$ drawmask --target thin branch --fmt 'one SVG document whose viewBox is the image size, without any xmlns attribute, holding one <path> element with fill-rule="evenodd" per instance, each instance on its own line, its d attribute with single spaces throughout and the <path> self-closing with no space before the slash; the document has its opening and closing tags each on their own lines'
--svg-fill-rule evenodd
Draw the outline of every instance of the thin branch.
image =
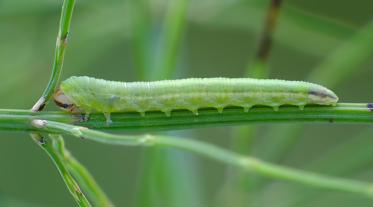
<svg viewBox="0 0 373 207">
<path fill-rule="evenodd" d="M 32 111 L 40 111 L 44 108 L 46 104 L 50 99 L 58 86 L 59 80 L 61 74 L 63 63 L 64 58 L 65 50 L 67 46 L 69 30 L 70 30 L 70 24 L 72 16 L 75 3 L 75 0 L 64 0 L 60 19 L 58 37 L 57 35 L 55 54 L 52 72 L 49 82 L 42 95 L 32 108 Z"/>
<path fill-rule="evenodd" d="M 357 181 L 347 179 L 330 177 L 304 171 L 276 165 L 272 164 L 250 157 L 246 157 L 212 145 L 195 140 L 165 136 L 139 135 L 115 135 L 93 130 L 83 127 L 65 124 L 57 122 L 37 119 L 30 122 L 34 127 L 47 132 L 52 131 L 59 133 L 72 135 L 74 137 L 87 139 L 107 144 L 138 146 L 159 146 L 170 147 L 188 151 L 230 165 L 235 166 L 247 171 L 256 173 L 276 179 L 284 180 L 325 189 L 355 193 L 373 198 L 373 184 Z"/>
<path fill-rule="evenodd" d="M 82 191 L 81 190 L 79 186 L 66 167 L 66 165 L 63 158 L 60 153 L 60 146 L 59 142 L 61 142 L 62 141 L 60 136 L 52 136 L 47 140 L 43 137 L 37 134 L 31 134 L 32 137 L 37 144 L 47 153 L 54 163 L 57 168 L 67 187 L 69 191 L 78 205 L 82 207 L 91 206 L 89 202 Z"/>
<path fill-rule="evenodd" d="M 96 184 L 95 182 L 86 169 L 77 162 L 65 149 L 63 139 L 61 136 L 51 136 L 49 140 L 45 143 L 45 139 L 36 133 L 31 133 L 30 135 L 49 156 L 52 160 L 60 173 L 61 176 L 78 205 L 83 207 L 91 205 L 86 197 L 80 188 L 78 183 L 70 173 L 74 173 L 80 183 L 85 187 L 85 191 L 94 196 L 92 199 L 95 204 L 103 204 L 99 206 L 111 206 L 110 202 Z M 42 111 L 46 104 L 50 99 L 58 86 L 63 64 L 66 47 L 67 47 L 68 37 L 72 15 L 75 4 L 75 0 L 64 0 L 63 2 L 56 45 L 54 61 L 51 76 L 47 86 L 39 100 L 34 105 L 31 110 L 33 112 L 38 112 Z"/>
<path fill-rule="evenodd" d="M 81 186 L 84 192 L 88 193 L 87 194 L 87 195 L 94 205 L 95 206 L 99 206 L 106 207 L 113 206 L 113 205 L 105 193 L 96 182 L 93 177 L 87 169 L 81 164 L 66 150 L 65 151 L 64 158 L 67 164 L 67 166 L 69 170 L 76 179 L 77 181 Z"/>
<path fill-rule="evenodd" d="M 144 117 L 137 113 L 113 113 L 111 116 L 113 123 L 108 126 L 104 115 L 100 113 L 91 114 L 88 121 L 82 122 L 83 116 L 80 114 L 70 114 L 63 112 L 38 112 L 38 113 L 22 110 L 0 109 L 0 130 L 13 130 L 32 131 L 35 129 L 29 126 L 29 120 L 34 119 L 44 119 L 83 126 L 95 129 L 119 129 L 129 131 L 173 130 L 178 129 L 188 129 L 192 128 L 216 126 L 239 125 L 257 123 L 292 122 L 296 123 L 303 122 L 315 122 L 332 123 L 336 122 L 347 123 L 373 123 L 373 104 L 363 103 L 341 103 L 334 107 L 324 106 L 306 106 L 304 110 L 300 110 L 298 107 L 288 106 L 281 107 L 279 111 L 274 111 L 268 107 L 254 107 L 248 112 L 244 112 L 242 108 L 228 108 L 224 109 L 223 113 L 218 113 L 216 109 L 200 109 L 198 117 L 189 111 L 180 110 L 173 111 L 171 117 L 166 116 L 163 112 L 147 112 Z"/>
</svg>

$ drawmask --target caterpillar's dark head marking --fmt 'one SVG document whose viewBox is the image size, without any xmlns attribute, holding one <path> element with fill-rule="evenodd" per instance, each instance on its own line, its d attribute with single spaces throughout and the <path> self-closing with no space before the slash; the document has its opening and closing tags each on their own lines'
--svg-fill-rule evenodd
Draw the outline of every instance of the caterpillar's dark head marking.
<svg viewBox="0 0 373 207">
<path fill-rule="evenodd" d="M 326 89 L 321 89 L 323 90 L 317 89 L 319 90 L 310 90 L 308 93 L 311 99 L 315 101 L 320 104 L 331 105 L 335 105 L 339 99 L 335 93 L 331 91 Z"/>
<path fill-rule="evenodd" d="M 56 104 L 57 105 L 63 109 L 68 111 L 73 112 L 77 110 L 77 108 L 67 97 L 59 88 L 55 93 L 53 97 L 54 101 Z"/>
<path fill-rule="evenodd" d="M 368 103 L 367 106 L 369 110 L 373 112 L 373 103 Z"/>
</svg>

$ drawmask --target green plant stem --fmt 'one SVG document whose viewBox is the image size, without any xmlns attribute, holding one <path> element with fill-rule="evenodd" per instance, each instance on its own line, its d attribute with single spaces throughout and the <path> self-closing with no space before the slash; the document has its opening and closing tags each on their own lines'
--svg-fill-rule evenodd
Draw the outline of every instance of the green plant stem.
<svg viewBox="0 0 373 207">
<path fill-rule="evenodd" d="M 239 125 L 252 123 L 299 122 L 322 122 L 363 123 L 373 123 L 373 113 L 366 103 L 341 103 L 334 107 L 324 106 L 306 106 L 304 110 L 300 110 L 298 107 L 288 106 L 281 107 L 279 111 L 274 111 L 268 107 L 255 107 L 249 112 L 244 112 L 242 108 L 230 108 L 224 109 L 223 113 L 218 113 L 216 109 L 200 109 L 198 117 L 189 111 L 179 110 L 181 111 L 173 111 L 171 117 L 167 117 L 163 112 L 149 112 L 143 117 L 138 113 L 112 113 L 111 116 L 113 122 L 111 125 L 107 125 L 104 115 L 100 113 L 91 114 L 89 120 L 85 122 L 80 121 L 83 115 L 79 114 L 70 114 L 62 112 L 32 112 L 25 110 L 20 110 L 0 109 L 0 130 L 12 130 L 33 131 L 34 129 L 30 127 L 28 121 L 32 119 L 44 119 L 83 126 L 95 129 L 118 129 L 130 131 L 168 130 L 185 129 L 201 127 L 214 126 Z"/>
<path fill-rule="evenodd" d="M 64 0 L 60 19 L 58 37 L 57 35 L 55 54 L 52 72 L 49 82 L 42 95 L 32 108 L 32 111 L 41 111 L 52 96 L 58 86 L 59 81 L 62 69 L 65 51 L 66 47 L 67 47 L 68 37 L 70 26 L 72 16 L 75 3 L 75 0 Z"/>
<path fill-rule="evenodd" d="M 62 137 L 53 135 L 47 140 L 41 136 L 37 134 L 32 134 L 32 136 L 36 143 L 47 153 L 54 163 L 57 168 L 67 187 L 69 191 L 78 205 L 82 207 L 86 207 L 91 206 L 89 202 L 82 191 L 81 190 L 79 186 L 70 173 L 66 167 L 64 160 L 60 153 L 60 144 Z"/>
<path fill-rule="evenodd" d="M 92 206 L 80 188 L 78 183 L 71 174 L 71 172 L 78 178 L 79 183 L 83 185 L 85 191 L 92 195 L 91 198 L 95 205 L 99 203 L 99 206 L 112 206 L 103 192 L 98 187 L 93 179 L 84 167 L 77 162 L 64 147 L 64 142 L 62 136 L 51 136 L 48 142 L 44 143 L 45 139 L 36 133 L 31 133 L 31 137 L 40 145 L 53 161 L 70 192 L 79 206 L 85 207 L 86 206 Z M 65 52 L 67 46 L 69 30 L 74 7 L 75 5 L 75 0 L 64 0 L 63 2 L 56 45 L 54 61 L 51 76 L 47 86 L 42 95 L 32 108 L 31 111 L 36 112 L 42 111 L 44 107 L 51 98 L 58 86 L 63 64 Z"/>
<path fill-rule="evenodd" d="M 165 136 L 139 135 L 115 135 L 89 129 L 85 127 L 76 126 L 52 121 L 36 119 L 31 121 L 32 126 L 46 132 L 52 132 L 66 134 L 79 138 L 87 139 L 107 144 L 137 146 L 157 146 L 170 147 L 185 150 L 226 164 L 235 166 L 243 170 L 260 174 L 264 176 L 270 177 L 275 179 L 286 180 L 310 186 L 326 189 L 355 193 L 371 197 L 373 198 L 373 185 L 369 183 L 340 178 L 330 177 L 304 171 L 276 165 L 272 164 L 250 157 L 246 157 L 212 145 L 195 140 Z"/>
<path fill-rule="evenodd" d="M 77 160 L 73 157 L 69 151 L 64 148 L 63 144 L 63 140 L 61 138 L 63 150 L 63 157 L 66 164 L 67 168 L 71 173 L 77 181 L 83 190 L 87 195 L 89 199 L 93 204 L 93 206 L 99 206 L 106 207 L 113 206 L 113 205 L 105 193 L 96 182 L 93 177 L 85 167 Z"/>
</svg>

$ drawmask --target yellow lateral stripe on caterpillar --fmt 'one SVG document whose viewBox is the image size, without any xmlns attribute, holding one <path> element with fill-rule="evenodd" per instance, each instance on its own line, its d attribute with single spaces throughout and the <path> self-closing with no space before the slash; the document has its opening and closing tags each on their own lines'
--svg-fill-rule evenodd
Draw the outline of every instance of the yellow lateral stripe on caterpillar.
<svg viewBox="0 0 373 207">
<path fill-rule="evenodd" d="M 57 104 L 63 108 L 72 111 L 80 111 L 88 113 L 96 111 L 105 113 L 109 117 L 110 112 L 138 112 L 144 115 L 148 111 L 161 111 L 170 116 L 171 111 L 177 109 L 187 109 L 198 115 L 198 109 L 202 108 L 213 107 L 222 112 L 224 107 L 231 106 L 238 106 L 243 107 L 246 112 L 254 105 L 261 105 L 273 107 L 276 111 L 279 106 L 287 104 L 298 106 L 302 109 L 306 104 L 333 105 L 337 104 L 338 98 L 334 92 L 322 86 L 312 83 L 297 81 L 291 81 L 271 79 L 229 78 L 194 78 L 174 80 L 168 80 L 149 82 L 120 82 L 103 80 L 90 77 L 83 76 L 81 77 L 71 77 L 61 83 L 60 90 L 55 94 L 54 99 Z"/>
</svg>

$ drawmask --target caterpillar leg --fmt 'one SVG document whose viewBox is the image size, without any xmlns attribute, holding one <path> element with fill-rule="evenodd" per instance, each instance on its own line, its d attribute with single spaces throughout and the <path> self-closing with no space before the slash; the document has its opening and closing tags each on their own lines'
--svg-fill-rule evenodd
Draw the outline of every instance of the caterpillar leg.
<svg viewBox="0 0 373 207">
<path fill-rule="evenodd" d="M 271 107 L 272 107 L 274 111 L 278 111 L 279 109 L 279 105 L 271 105 Z"/>
<path fill-rule="evenodd" d="M 76 116 L 79 118 L 79 122 L 85 122 L 89 120 L 89 117 L 90 113 L 86 112 L 87 113 L 82 113 Z"/>
<path fill-rule="evenodd" d="M 248 112 L 253 106 L 254 105 L 245 105 L 243 106 L 242 106 L 244 110 L 244 112 Z"/>
<path fill-rule="evenodd" d="M 304 110 L 305 105 L 300 105 L 298 106 L 300 110 Z"/>
<path fill-rule="evenodd" d="M 83 117 L 83 121 L 85 121 L 85 122 L 89 120 L 90 114 L 90 112 L 86 112 Z"/>
<path fill-rule="evenodd" d="M 111 119 L 111 115 L 110 112 L 104 112 L 104 115 L 106 119 L 106 125 L 109 126 L 113 123 Z"/>
<path fill-rule="evenodd" d="M 198 114 L 198 108 L 189 108 L 188 110 L 192 112 L 193 114 L 197 116 Z"/>
<path fill-rule="evenodd" d="M 164 112 L 166 116 L 169 117 L 171 116 L 171 110 L 169 109 L 166 109 L 162 110 L 163 114 Z"/>
</svg>

